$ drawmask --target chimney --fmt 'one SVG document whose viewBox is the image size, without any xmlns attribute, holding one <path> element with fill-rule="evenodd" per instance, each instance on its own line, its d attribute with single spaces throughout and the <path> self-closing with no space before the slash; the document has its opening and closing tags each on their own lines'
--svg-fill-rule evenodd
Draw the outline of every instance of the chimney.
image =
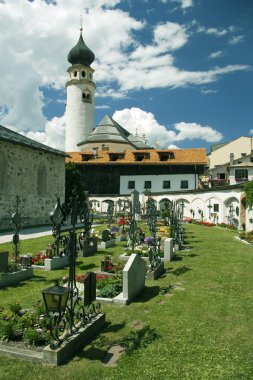
<svg viewBox="0 0 253 380">
<path fill-rule="evenodd" d="M 234 154 L 232 153 L 230 153 L 230 166 L 234 164 Z"/>
<path fill-rule="evenodd" d="M 95 159 L 98 157 L 98 147 L 93 147 L 93 155 Z"/>
</svg>

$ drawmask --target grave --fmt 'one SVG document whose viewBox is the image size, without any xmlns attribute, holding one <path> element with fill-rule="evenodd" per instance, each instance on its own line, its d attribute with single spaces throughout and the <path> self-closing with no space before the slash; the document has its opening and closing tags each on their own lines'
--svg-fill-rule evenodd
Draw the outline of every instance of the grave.
<svg viewBox="0 0 253 380">
<path fill-rule="evenodd" d="M 137 254 L 131 254 L 131 255 L 123 270 L 123 292 L 118 295 L 113 300 L 114 303 L 124 304 L 128 304 L 132 301 L 141 293 L 145 286 L 146 266 L 146 262 Z"/>
<path fill-rule="evenodd" d="M 69 261 L 67 256 L 63 255 L 62 257 L 58 256 L 50 258 L 46 258 L 44 261 L 44 265 L 38 265 L 34 264 L 31 266 L 35 269 L 48 270 L 50 270 L 48 271 L 62 268 L 68 265 Z"/>
<path fill-rule="evenodd" d="M 147 280 L 155 280 L 159 278 L 164 272 L 164 262 L 161 262 L 154 270 L 150 271 L 147 272 Z"/>
<path fill-rule="evenodd" d="M 95 236 L 91 236 L 93 237 L 88 237 L 79 240 L 80 242 L 80 249 L 78 253 L 78 256 L 81 257 L 85 257 L 93 255 L 97 252 L 98 244 L 98 238 Z"/>
<path fill-rule="evenodd" d="M 173 258 L 175 254 L 174 250 L 173 249 L 173 238 L 166 238 L 164 241 L 164 261 L 171 261 Z"/>
<path fill-rule="evenodd" d="M 107 229 L 102 232 L 102 241 L 98 246 L 99 249 L 105 249 L 110 247 L 114 245 L 115 245 L 115 239 L 113 238 L 112 237 L 110 230 Z"/>
</svg>

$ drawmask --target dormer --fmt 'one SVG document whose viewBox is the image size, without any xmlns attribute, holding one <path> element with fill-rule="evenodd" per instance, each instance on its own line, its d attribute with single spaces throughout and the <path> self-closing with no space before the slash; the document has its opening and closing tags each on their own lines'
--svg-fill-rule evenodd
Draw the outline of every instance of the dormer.
<svg viewBox="0 0 253 380">
<path fill-rule="evenodd" d="M 85 162 L 92 160 L 90 159 L 94 159 L 94 154 L 92 153 L 83 153 L 81 154 L 82 160 L 83 161 L 87 161 Z"/>
<path fill-rule="evenodd" d="M 116 161 L 121 160 L 125 158 L 125 154 L 123 153 L 115 152 L 111 153 L 110 151 L 109 156 L 109 161 Z"/>
<path fill-rule="evenodd" d="M 167 161 L 175 158 L 174 153 L 175 152 L 165 151 L 157 151 L 157 152 L 159 156 L 159 160 L 162 161 Z"/>
<path fill-rule="evenodd" d="M 150 159 L 150 153 L 148 152 L 141 152 L 138 151 L 133 153 L 134 155 L 135 161 L 141 161 L 139 162 Z"/>
</svg>

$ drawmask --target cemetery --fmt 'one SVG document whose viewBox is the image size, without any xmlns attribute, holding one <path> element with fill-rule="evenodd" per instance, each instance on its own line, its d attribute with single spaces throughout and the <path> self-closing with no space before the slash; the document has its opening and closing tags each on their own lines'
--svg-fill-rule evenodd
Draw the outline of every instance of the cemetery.
<svg viewBox="0 0 253 380">
<path fill-rule="evenodd" d="M 69 225 L 64 224 L 64 213 L 59 198 L 50 216 L 52 223 L 52 235 L 21 241 L 17 239 L 0 245 L 1 273 L 8 271 L 8 256 L 13 252 L 15 259 L 32 272 L 31 276 L 8 284 L 1 289 L 0 332 L 0 353 L 5 363 L 13 366 L 14 373 L 28 367 L 34 373 L 38 373 L 41 364 L 48 378 L 52 372 L 52 365 L 57 365 L 59 372 L 67 379 L 64 369 L 74 365 L 77 377 L 81 379 L 85 370 L 86 376 L 91 372 L 97 374 L 102 372 L 105 379 L 111 379 L 110 361 L 105 366 L 106 357 L 115 350 L 121 352 L 120 359 L 116 361 L 112 376 L 117 377 L 123 369 L 130 377 L 140 375 L 140 368 L 152 377 L 156 371 L 155 361 L 165 366 L 164 357 L 171 357 L 171 367 L 163 367 L 165 376 L 178 378 L 178 365 L 186 375 L 190 367 L 196 377 L 215 365 L 223 375 L 233 376 L 239 371 L 248 375 L 250 369 L 239 364 L 239 359 L 248 355 L 243 345 L 238 345 L 236 338 L 229 335 L 230 327 L 236 323 L 238 334 L 249 340 L 242 318 L 248 318 L 249 314 L 239 316 L 240 303 L 247 304 L 251 301 L 252 287 L 250 279 L 252 267 L 251 247 L 234 238 L 239 235 L 234 229 L 213 226 L 207 230 L 205 224 L 193 223 L 182 218 L 182 210 L 172 203 L 166 204 L 166 221 L 158 215 L 150 192 L 147 201 L 147 211 L 144 219 L 138 217 L 138 202 L 124 198 L 124 217 L 128 222 L 125 227 L 127 239 L 118 239 L 122 217 L 112 219 L 111 211 L 106 215 L 106 223 L 98 223 L 93 218 L 87 193 L 79 216 L 73 214 Z M 42 264 L 49 260 L 66 260 L 63 266 L 42 270 L 35 263 L 44 254 Z M 96 235 L 114 238 L 114 245 L 102 248 L 97 244 L 92 252 L 88 250 L 99 239 Z M 230 319 L 223 325 L 225 316 L 223 310 L 229 299 L 237 302 L 230 311 Z M 138 368 L 129 366 L 132 359 L 145 364 Z M 46 300 L 47 296 L 62 299 L 59 305 L 54 301 Z M 217 336 L 227 340 L 227 346 L 217 342 Z M 231 287 L 228 300 L 221 295 L 228 290 L 227 286 Z M 21 227 L 22 214 L 18 213 L 19 224 L 14 236 Z M 220 355 L 228 355 L 226 366 L 222 362 Z M 157 345 L 164 356 L 153 354 Z M 76 255 L 72 256 L 71 244 L 76 244 Z M 220 238 L 224 243 L 223 255 L 219 244 Z M 146 361 L 147 354 L 153 365 Z M 235 363 L 232 351 L 238 358 Z M 219 320 L 214 319 L 218 312 Z M 84 371 L 82 361 L 86 367 Z"/>
</svg>

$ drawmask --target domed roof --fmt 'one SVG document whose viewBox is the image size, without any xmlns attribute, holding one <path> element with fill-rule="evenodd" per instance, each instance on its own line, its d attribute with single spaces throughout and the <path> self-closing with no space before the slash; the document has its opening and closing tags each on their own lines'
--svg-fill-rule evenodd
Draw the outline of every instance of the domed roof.
<svg viewBox="0 0 253 380">
<path fill-rule="evenodd" d="M 73 65 L 77 64 L 81 64 L 85 66 L 90 66 L 90 64 L 94 61 L 95 57 L 94 53 L 88 48 L 84 41 L 81 32 L 80 37 L 78 43 L 71 49 L 69 53 L 67 58 L 69 62 Z"/>
</svg>

